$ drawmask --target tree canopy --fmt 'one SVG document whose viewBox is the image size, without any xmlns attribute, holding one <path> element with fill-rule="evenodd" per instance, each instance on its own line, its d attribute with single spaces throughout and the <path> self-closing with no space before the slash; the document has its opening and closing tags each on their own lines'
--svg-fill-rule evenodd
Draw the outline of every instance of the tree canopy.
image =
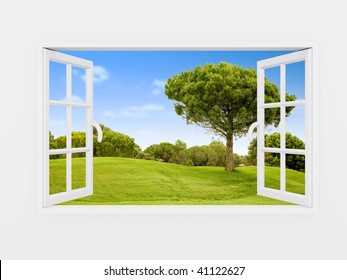
<svg viewBox="0 0 347 280">
<path fill-rule="evenodd" d="M 196 124 L 212 132 L 225 138 L 227 143 L 226 148 L 226 170 L 230 171 L 234 169 L 233 156 L 233 137 L 240 137 L 246 134 L 250 125 L 257 120 L 257 78 L 255 69 L 251 68 L 244 68 L 224 62 L 218 64 L 206 64 L 189 71 L 185 71 L 168 79 L 165 88 L 165 93 L 169 99 L 177 101 L 174 105 L 176 113 L 186 119 L 187 124 Z M 280 97 L 278 87 L 274 84 L 265 79 L 265 102 L 280 102 Z M 265 116 L 265 125 L 273 124 L 277 126 L 280 120 L 280 116 L 278 108 L 267 109 Z M 295 95 L 287 95 L 287 100 L 296 100 Z M 292 107 L 287 107 L 287 114 L 294 108 Z"/>
</svg>

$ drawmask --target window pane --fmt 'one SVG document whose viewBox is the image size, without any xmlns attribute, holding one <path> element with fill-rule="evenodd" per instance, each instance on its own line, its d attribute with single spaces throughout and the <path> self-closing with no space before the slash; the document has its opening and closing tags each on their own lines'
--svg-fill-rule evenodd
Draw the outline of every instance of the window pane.
<svg viewBox="0 0 347 280">
<path fill-rule="evenodd" d="M 278 190 L 280 190 L 280 154 L 278 153 L 265 153 L 265 185 L 263 185 L 267 188 L 270 188 Z"/>
<path fill-rule="evenodd" d="M 73 190 L 86 187 L 86 153 L 73 153 L 72 156 L 72 190 Z"/>
<path fill-rule="evenodd" d="M 290 112 L 290 116 L 286 117 L 286 148 L 289 149 L 305 149 L 305 107 L 303 106 L 298 106 L 294 107 L 286 107 L 289 108 L 293 108 Z"/>
<path fill-rule="evenodd" d="M 50 195 L 58 193 L 65 192 L 66 190 L 66 158 L 65 160 L 66 155 L 50 155 L 49 166 L 49 193 Z"/>
<path fill-rule="evenodd" d="M 294 95 L 296 98 L 296 100 L 305 100 L 305 61 L 301 61 L 299 62 L 288 64 L 286 66 L 286 93 L 289 95 Z M 286 101 L 290 101 L 294 98 L 293 97 L 287 96 Z"/>
<path fill-rule="evenodd" d="M 50 70 L 49 71 L 49 99 L 52 100 L 65 100 L 66 98 L 66 65 L 64 64 L 59 63 L 51 61 L 49 63 Z"/>
<path fill-rule="evenodd" d="M 264 84 L 265 90 L 264 103 L 269 103 L 280 102 L 280 67 L 278 66 L 276 67 L 268 68 L 264 70 L 264 74 L 265 78 Z"/>
<path fill-rule="evenodd" d="M 86 109 L 82 108 L 72 108 L 72 127 L 71 125 L 72 131 L 72 136 L 71 134 L 72 140 L 72 147 L 74 148 L 81 147 L 85 147 L 86 145 Z"/>
<path fill-rule="evenodd" d="M 303 155 L 286 154 L 286 191 L 289 192 L 300 194 L 305 194 L 305 156 Z"/>
<path fill-rule="evenodd" d="M 83 68 L 72 66 L 72 102 L 81 103 L 85 103 L 86 101 L 86 84 L 85 80 L 86 74 L 86 70 Z"/>
<path fill-rule="evenodd" d="M 49 109 L 49 148 L 52 149 L 62 149 L 66 148 L 66 107 L 54 106 L 50 106 Z"/>
<path fill-rule="evenodd" d="M 280 126 L 279 122 L 280 118 L 280 109 L 279 107 L 277 108 L 268 108 L 264 110 L 265 117 L 266 123 L 270 123 L 270 119 L 272 124 L 267 126 L 266 126 L 265 130 L 264 139 L 264 146 L 270 148 L 280 148 Z"/>
</svg>

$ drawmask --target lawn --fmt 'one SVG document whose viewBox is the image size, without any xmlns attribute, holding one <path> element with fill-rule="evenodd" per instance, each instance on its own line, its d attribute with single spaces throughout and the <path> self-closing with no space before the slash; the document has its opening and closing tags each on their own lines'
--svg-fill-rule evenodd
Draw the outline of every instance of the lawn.
<svg viewBox="0 0 347 280">
<path fill-rule="evenodd" d="M 94 162 L 94 195 L 65 203 L 67 205 L 285 205 L 289 203 L 256 195 L 256 167 L 238 167 L 230 174 L 220 167 L 194 167 L 154 161 L 120 158 L 105 158 L 95 157 Z M 50 160 L 50 194 L 57 193 L 65 190 L 65 159 L 60 159 Z M 73 158 L 72 170 L 72 189 L 84 187 L 85 177 L 85 158 Z M 287 169 L 287 190 L 297 193 L 304 193 L 304 173 Z M 279 167 L 265 167 L 266 183 L 268 187 L 279 188 Z"/>
</svg>

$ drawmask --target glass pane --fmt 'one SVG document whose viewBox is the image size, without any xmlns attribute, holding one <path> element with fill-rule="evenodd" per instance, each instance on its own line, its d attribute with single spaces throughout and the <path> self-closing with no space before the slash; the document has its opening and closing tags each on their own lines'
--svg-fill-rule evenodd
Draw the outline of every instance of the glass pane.
<svg viewBox="0 0 347 280">
<path fill-rule="evenodd" d="M 52 149 L 61 149 L 66 148 L 66 109 L 65 107 L 55 106 L 50 106 L 49 109 L 49 148 Z"/>
<path fill-rule="evenodd" d="M 265 123 L 271 125 L 266 126 L 265 130 L 264 139 L 264 146 L 270 148 L 280 148 L 280 126 L 279 122 L 280 118 L 280 108 L 266 108 L 268 109 L 264 109 L 265 119 Z"/>
<path fill-rule="evenodd" d="M 72 102 L 81 103 L 85 103 L 86 101 L 86 85 L 85 80 L 86 74 L 86 70 L 83 68 L 72 66 Z"/>
<path fill-rule="evenodd" d="M 280 102 L 280 67 L 279 66 L 265 69 L 264 73 L 265 79 L 265 94 L 264 101 L 265 103 L 269 103 Z"/>
<path fill-rule="evenodd" d="M 49 166 L 49 193 L 50 195 L 58 193 L 65 192 L 66 190 L 66 158 L 65 160 L 66 155 L 50 155 Z"/>
<path fill-rule="evenodd" d="M 286 119 L 286 148 L 289 149 L 305 149 L 305 107 L 303 106 L 297 106 L 295 107 L 288 107 L 286 108 L 291 108 L 290 114 Z"/>
<path fill-rule="evenodd" d="M 286 66 L 286 92 L 287 94 L 286 101 L 292 101 L 294 95 L 296 100 L 305 100 L 305 61 L 301 61 L 299 62 L 288 64 Z"/>
<path fill-rule="evenodd" d="M 265 182 L 264 186 L 267 188 L 271 188 L 273 189 L 280 190 L 280 154 L 278 153 L 265 153 Z"/>
<path fill-rule="evenodd" d="M 74 148 L 81 147 L 85 147 L 86 145 L 86 109 L 82 108 L 72 108 L 72 147 Z"/>
<path fill-rule="evenodd" d="M 86 153 L 73 153 L 72 156 L 72 190 L 73 190 L 86 187 Z"/>
<path fill-rule="evenodd" d="M 49 99 L 52 100 L 65 100 L 66 96 L 66 65 L 61 63 L 50 61 L 49 64 Z"/>
<path fill-rule="evenodd" d="M 289 192 L 300 194 L 305 194 L 305 156 L 303 155 L 286 154 L 286 191 Z"/>
</svg>

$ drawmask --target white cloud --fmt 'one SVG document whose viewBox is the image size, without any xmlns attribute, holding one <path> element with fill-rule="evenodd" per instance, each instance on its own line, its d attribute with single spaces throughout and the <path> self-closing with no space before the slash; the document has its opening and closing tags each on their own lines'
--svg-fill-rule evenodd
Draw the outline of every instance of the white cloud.
<svg viewBox="0 0 347 280">
<path fill-rule="evenodd" d="M 160 112 L 164 111 L 165 109 L 163 106 L 155 104 L 144 104 L 146 105 L 138 106 L 133 106 L 125 108 L 120 111 L 120 116 L 124 117 L 137 118 L 146 117 L 150 115 L 151 113 Z"/>
<path fill-rule="evenodd" d="M 102 112 L 101 116 L 104 118 L 114 118 L 118 117 L 133 118 L 138 118 L 147 117 L 152 114 L 158 112 L 162 112 L 166 110 L 163 106 L 155 104 L 144 104 L 146 105 L 138 106 L 133 106 L 124 108 L 118 111 L 106 110 Z M 143 135 L 148 134 L 149 134 L 149 130 L 144 130 L 141 132 Z"/>
<path fill-rule="evenodd" d="M 156 78 L 153 82 L 153 86 L 158 87 L 162 89 L 164 89 L 164 88 L 166 81 L 157 79 Z"/>
<path fill-rule="evenodd" d="M 110 73 L 104 67 L 99 65 L 95 65 L 93 68 L 93 82 L 95 83 L 99 83 L 109 79 L 110 75 Z M 81 77 L 85 82 L 85 75 L 81 75 Z"/>
<path fill-rule="evenodd" d="M 160 89 L 154 89 L 150 92 L 154 95 L 158 95 L 162 93 L 162 90 Z"/>
<path fill-rule="evenodd" d="M 99 65 L 95 66 L 94 65 L 93 72 L 93 81 L 97 83 L 100 82 L 104 81 L 109 79 L 110 74 L 109 73 L 103 66 L 97 66 Z"/>
<path fill-rule="evenodd" d="M 155 88 L 150 92 L 154 95 L 158 95 L 161 94 L 164 90 L 164 88 L 166 81 L 158 79 L 155 79 L 152 84 Z"/>
<path fill-rule="evenodd" d="M 73 96 L 72 94 L 71 99 L 72 102 L 81 103 L 85 102 L 81 97 L 74 95 Z"/>
<path fill-rule="evenodd" d="M 78 103 L 83 103 L 86 101 L 81 98 L 81 97 L 74 95 L 72 95 L 71 98 L 71 102 Z M 67 100 L 65 96 L 64 98 L 61 99 L 61 101 L 65 101 Z"/>
</svg>

